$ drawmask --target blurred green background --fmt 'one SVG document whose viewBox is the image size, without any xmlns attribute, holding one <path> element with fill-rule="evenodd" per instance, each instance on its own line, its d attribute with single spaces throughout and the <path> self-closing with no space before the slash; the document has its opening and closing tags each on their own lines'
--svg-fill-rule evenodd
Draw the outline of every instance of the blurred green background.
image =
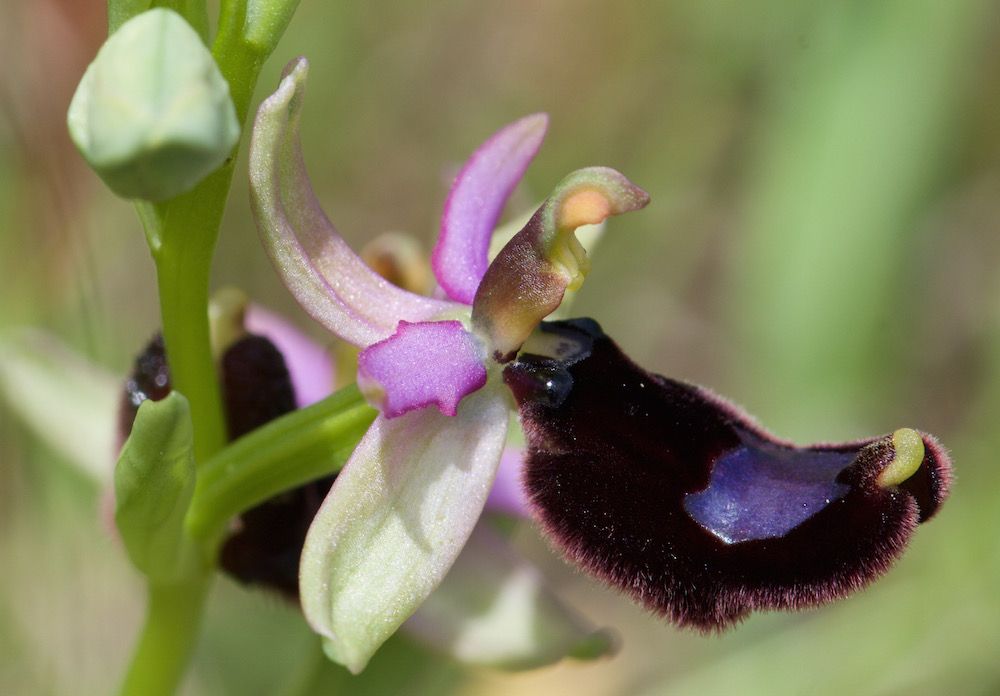
<svg viewBox="0 0 1000 696">
<path fill-rule="evenodd" d="M 708 637 L 675 630 L 560 563 L 527 524 L 517 540 L 567 598 L 596 623 L 618 629 L 623 647 L 615 658 L 513 674 L 466 668 L 429 657 L 403 639 L 391 643 L 356 684 L 332 671 L 329 694 L 1000 694 L 1000 427 L 1000 8 L 987 0 L 848 2 L 813 0 L 602 2 L 594 0 L 494 0 L 397 3 L 304 1 L 261 81 L 258 98 L 274 87 L 283 62 L 301 53 L 313 62 L 303 127 L 306 158 L 325 209 L 355 248 L 387 229 L 405 231 L 432 245 L 450 172 L 486 135 L 523 114 L 546 110 L 553 118 L 547 142 L 517 196 L 523 208 L 539 200 L 567 171 L 593 163 L 617 167 L 652 194 L 648 209 L 611 222 L 575 311 L 595 317 L 640 365 L 708 386 L 744 405 L 775 433 L 799 441 L 846 439 L 912 426 L 936 433 L 953 452 L 958 476 L 952 499 L 914 538 L 910 551 L 880 583 L 847 601 L 803 614 L 757 616 L 725 635 Z M 135 214 L 88 172 L 65 134 L 65 111 L 76 82 L 104 37 L 104 7 L 95 0 L 6 1 L 0 32 L 0 339 L 25 326 L 43 327 L 113 374 L 121 374 L 159 322 L 152 267 Z M 143 587 L 106 529 L 99 490 L 58 451 L 89 446 L 68 422 L 60 449 L 38 439 L 8 404 L 0 403 L 0 694 L 104 694 L 116 686 L 141 616 Z M 186 694 L 276 694 L 298 674 L 312 645 L 296 613 L 275 600 L 220 580 Z M 322 338 L 281 287 L 260 248 L 249 212 L 245 170 L 234 184 L 216 263 L 215 285 L 236 284 Z M 13 399 L 40 398 L 57 412 L 60 395 L 18 394 Z"/>
</svg>

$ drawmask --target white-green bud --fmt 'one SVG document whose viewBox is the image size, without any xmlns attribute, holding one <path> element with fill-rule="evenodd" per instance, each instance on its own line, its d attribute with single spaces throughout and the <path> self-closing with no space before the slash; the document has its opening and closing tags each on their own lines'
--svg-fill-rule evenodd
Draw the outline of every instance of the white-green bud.
<svg viewBox="0 0 1000 696">
<path fill-rule="evenodd" d="M 160 7 L 143 13 L 126 22 L 106 41 L 83 76 L 69 108 L 68 125 L 72 139 L 90 165 L 113 191 L 122 197 L 161 201 L 189 190 L 226 160 L 239 138 L 240 129 L 227 84 L 213 58 L 194 29 L 178 13 Z"/>
</svg>

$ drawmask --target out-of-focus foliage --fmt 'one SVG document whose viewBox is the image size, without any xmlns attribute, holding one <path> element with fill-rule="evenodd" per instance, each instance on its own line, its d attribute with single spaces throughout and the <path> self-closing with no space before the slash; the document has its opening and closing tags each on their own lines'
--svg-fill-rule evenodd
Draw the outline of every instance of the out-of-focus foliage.
<svg viewBox="0 0 1000 696">
<path fill-rule="evenodd" d="M 802 440 L 859 436 L 911 426 L 937 433 L 952 450 L 958 472 L 953 497 L 892 572 L 868 591 L 834 606 L 798 615 L 759 616 L 721 638 L 678 632 L 561 565 L 527 527 L 517 539 L 557 582 L 563 596 L 598 624 L 619 627 L 623 648 L 616 658 L 513 675 L 440 663 L 399 638 L 392 640 L 358 682 L 324 663 L 291 607 L 219 582 L 187 694 L 274 694 L 280 685 L 325 684 L 328 693 L 595 694 L 990 694 L 1000 689 L 995 646 L 1000 644 L 1000 466 L 1000 272 L 1000 39 L 994 30 L 1000 13 L 988 0 L 841 2 L 815 0 L 607 2 L 584 0 L 395 3 L 379 0 L 362 3 L 303 2 L 262 78 L 260 94 L 274 87 L 282 64 L 299 53 L 310 57 L 312 82 L 303 135 L 306 159 L 325 207 L 356 248 L 383 231 L 404 229 L 430 242 L 452 169 L 489 133 L 525 113 L 549 111 L 550 135 L 517 201 L 527 209 L 571 169 L 593 164 L 614 166 L 652 194 L 647 210 L 610 223 L 574 311 L 593 316 L 644 367 L 705 384 L 740 401 L 780 435 Z M 104 37 L 103 3 L 40 0 L 3 5 L 0 48 L 0 338 L 25 325 L 44 327 L 111 372 L 121 374 L 158 323 L 152 267 L 135 214 L 88 172 L 65 133 L 65 114 L 74 86 Z M 108 526 L 108 506 L 56 450 L 33 438 L 13 408 L 0 410 L 0 693 L 108 693 L 118 678 L 139 620 L 140 584 Z M 278 282 L 257 242 L 247 205 L 245 173 L 237 176 L 216 264 L 216 285 L 233 284 L 309 326 Z"/>
</svg>

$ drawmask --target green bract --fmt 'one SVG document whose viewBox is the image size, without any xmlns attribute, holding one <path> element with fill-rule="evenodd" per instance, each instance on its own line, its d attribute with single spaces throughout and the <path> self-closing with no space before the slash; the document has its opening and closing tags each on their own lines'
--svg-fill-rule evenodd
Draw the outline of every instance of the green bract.
<svg viewBox="0 0 1000 696">
<path fill-rule="evenodd" d="M 175 391 L 160 401 L 145 400 L 139 408 L 131 434 L 124 446 L 115 469 L 114 484 L 116 498 L 115 521 L 129 557 L 135 566 L 153 580 L 170 581 L 183 574 L 193 560 L 191 550 L 184 533 L 184 520 L 195 488 L 195 469 L 192 426 L 188 401 Z"/>
<path fill-rule="evenodd" d="M 152 9 L 129 20 L 106 41 L 84 75 L 69 107 L 68 124 L 71 137 L 89 164 L 115 193 L 123 197 L 162 201 L 189 190 L 226 160 L 239 138 L 240 129 L 227 84 L 208 49 L 188 23 L 172 10 Z"/>
</svg>

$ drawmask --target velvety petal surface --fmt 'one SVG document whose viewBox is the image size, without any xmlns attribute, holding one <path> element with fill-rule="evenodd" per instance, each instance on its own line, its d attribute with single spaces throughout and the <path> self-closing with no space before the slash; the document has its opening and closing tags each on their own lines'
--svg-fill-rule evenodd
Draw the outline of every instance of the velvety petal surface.
<svg viewBox="0 0 1000 696">
<path fill-rule="evenodd" d="M 474 299 L 472 315 L 474 328 L 487 341 L 496 359 L 503 361 L 510 360 L 539 323 L 558 307 L 567 289 L 578 289 L 590 268 L 586 252 L 574 233 L 579 226 L 599 224 L 609 217 L 644 207 L 649 201 L 649 195 L 617 171 L 604 167 L 590 167 L 573 172 L 563 179 L 526 225 L 500 252 L 488 268 Z"/>
<path fill-rule="evenodd" d="M 456 309 L 454 303 L 423 297 L 397 288 L 374 272 L 349 248 L 323 212 L 307 177 L 298 136 L 299 122 L 308 67 L 304 57 L 291 62 L 276 92 L 262 103 L 257 113 L 250 145 L 250 164 L 251 200 L 256 222 L 265 247 L 283 281 L 305 310 L 334 334 L 355 345 L 365 347 L 392 334 L 399 320 L 422 321 Z"/>
<path fill-rule="evenodd" d="M 482 387 L 487 379 L 484 350 L 479 341 L 464 328 L 460 321 L 448 321 L 413 323 L 401 321 L 392 336 L 368 347 L 358 357 L 358 385 L 368 400 L 380 408 L 387 418 L 393 418 L 413 410 L 432 405 L 447 416 L 454 416 L 459 403 L 464 396 Z"/>
<path fill-rule="evenodd" d="M 509 416 L 508 397 L 501 386 L 488 386 L 463 400 L 455 417 L 449 418 L 432 409 L 418 410 L 392 420 L 379 415 L 339 475 L 307 534 L 300 567 L 300 588 L 303 610 L 313 629 L 323 637 L 328 656 L 355 672 L 362 670 L 376 649 L 405 621 L 443 579 L 471 533 L 485 503 L 505 440 Z"/>
<path fill-rule="evenodd" d="M 222 388 L 229 439 L 234 440 L 295 409 L 295 396 L 288 369 L 281 353 L 269 339 L 263 336 L 249 334 L 231 345 L 225 352 L 220 361 Z"/>
<path fill-rule="evenodd" d="M 649 608 L 680 624 L 707 629 L 728 626 L 754 610 L 803 608 L 847 595 L 884 573 L 906 546 L 917 524 L 933 516 L 947 495 L 951 469 L 947 454 L 933 437 L 905 428 L 888 435 L 842 444 L 796 447 L 766 433 L 735 407 L 703 389 L 646 372 L 630 361 L 593 321 L 586 320 L 542 325 L 555 340 L 533 342 L 563 351 L 521 356 L 504 373 L 517 398 L 528 444 L 524 478 L 534 512 L 552 541 L 572 560 Z"/>
<path fill-rule="evenodd" d="M 547 585 L 540 571 L 517 552 L 484 520 L 477 525 L 464 549 L 442 583 L 405 625 L 407 632 L 433 648 L 464 663 L 513 670 L 532 669 L 569 657 L 592 659 L 613 651 L 617 640 L 610 632 L 597 630 L 586 620 L 564 604 Z"/>
<path fill-rule="evenodd" d="M 533 114 L 508 125 L 493 135 L 475 151 L 456 177 L 446 202 L 438 241 L 433 254 L 433 266 L 438 282 L 450 298 L 470 305 L 488 265 L 488 252 L 492 234 L 506 202 L 536 154 L 544 138 L 549 118 L 544 114 Z"/>
</svg>

